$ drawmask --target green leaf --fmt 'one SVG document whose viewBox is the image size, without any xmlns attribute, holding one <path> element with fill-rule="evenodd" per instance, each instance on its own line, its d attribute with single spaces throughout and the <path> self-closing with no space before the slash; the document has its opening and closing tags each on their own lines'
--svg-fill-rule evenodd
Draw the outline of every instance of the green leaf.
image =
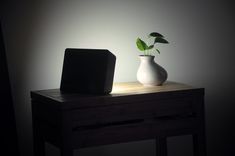
<svg viewBox="0 0 235 156">
<path fill-rule="evenodd" d="M 154 46 L 155 45 L 151 45 L 147 47 L 147 50 L 149 50 L 153 48 Z"/>
<path fill-rule="evenodd" d="M 157 48 L 156 50 L 160 55 L 160 52 Z"/>
<path fill-rule="evenodd" d="M 157 43 L 167 43 L 165 44 L 170 43 L 168 41 L 160 37 L 156 37 L 154 43 L 154 44 Z"/>
<path fill-rule="evenodd" d="M 158 37 L 163 38 L 164 36 L 157 32 L 153 32 L 149 34 L 149 36 L 154 37 Z"/>
<path fill-rule="evenodd" d="M 142 40 L 139 38 L 137 38 L 136 43 L 137 46 L 140 51 L 145 51 L 148 47 L 146 43 Z"/>
</svg>

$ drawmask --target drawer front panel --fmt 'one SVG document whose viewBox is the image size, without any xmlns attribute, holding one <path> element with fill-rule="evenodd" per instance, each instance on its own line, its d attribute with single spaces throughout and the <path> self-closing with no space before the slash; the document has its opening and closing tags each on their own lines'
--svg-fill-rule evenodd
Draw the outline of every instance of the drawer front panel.
<svg viewBox="0 0 235 156">
<path fill-rule="evenodd" d="M 129 121 L 136 120 L 140 119 L 159 118 L 167 116 L 168 117 L 178 115 L 183 115 L 192 114 L 193 112 L 192 108 L 193 101 L 189 98 L 181 98 L 179 99 L 175 99 L 156 101 L 140 101 L 137 103 L 130 103 L 116 104 L 107 106 L 88 108 L 73 110 L 71 112 L 72 119 L 74 123 L 75 126 L 82 125 L 99 124 L 106 123 L 124 121 Z"/>
<path fill-rule="evenodd" d="M 145 122 L 133 124 L 121 125 L 110 126 L 91 129 L 84 129 L 74 130 L 73 133 L 74 146 L 77 147 L 88 147 L 93 146 L 110 144 L 126 142 L 133 141 L 149 139 L 155 138 L 158 136 L 175 136 L 183 134 L 192 134 L 196 126 L 195 122 L 197 122 L 193 119 L 188 118 L 190 119 L 186 119 L 174 121 L 169 121 L 153 122 L 147 123 Z"/>
</svg>

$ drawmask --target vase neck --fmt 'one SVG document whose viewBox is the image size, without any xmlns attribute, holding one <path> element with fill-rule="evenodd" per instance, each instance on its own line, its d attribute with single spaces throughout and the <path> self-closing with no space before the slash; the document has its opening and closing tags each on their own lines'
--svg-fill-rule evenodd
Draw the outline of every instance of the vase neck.
<svg viewBox="0 0 235 156">
<path fill-rule="evenodd" d="M 139 57 L 141 61 L 147 62 L 151 61 L 149 62 L 153 61 L 155 56 L 147 55 L 140 55 Z"/>
</svg>

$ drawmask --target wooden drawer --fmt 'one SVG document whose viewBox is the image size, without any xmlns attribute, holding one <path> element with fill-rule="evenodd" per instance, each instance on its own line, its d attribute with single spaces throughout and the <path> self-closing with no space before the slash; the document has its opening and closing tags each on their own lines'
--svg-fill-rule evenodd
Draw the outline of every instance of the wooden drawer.
<svg viewBox="0 0 235 156">
<path fill-rule="evenodd" d="M 133 102 L 120 104 L 115 104 L 106 106 L 98 107 L 87 108 L 81 109 L 71 110 L 71 117 L 74 124 L 74 126 L 79 126 L 97 124 L 116 122 L 125 121 L 130 121 L 155 118 L 161 118 L 179 115 L 189 115 L 193 113 L 193 103 L 192 98 L 176 98 L 174 99 L 164 99 L 156 101 L 152 100 L 139 101 L 134 103 Z"/>
<path fill-rule="evenodd" d="M 140 120 L 135 123 L 115 124 L 106 125 L 88 126 L 78 127 L 73 129 L 73 136 L 74 142 L 76 142 L 75 146 L 80 147 L 88 147 L 92 146 L 110 144 L 115 143 L 119 143 L 129 141 L 141 140 L 154 138 L 159 135 L 164 136 L 171 136 L 185 134 L 189 133 L 190 135 L 194 130 L 196 126 L 196 118 L 183 118 L 185 119 L 163 121 L 157 120 L 148 121 L 143 120 L 143 121 Z"/>
</svg>

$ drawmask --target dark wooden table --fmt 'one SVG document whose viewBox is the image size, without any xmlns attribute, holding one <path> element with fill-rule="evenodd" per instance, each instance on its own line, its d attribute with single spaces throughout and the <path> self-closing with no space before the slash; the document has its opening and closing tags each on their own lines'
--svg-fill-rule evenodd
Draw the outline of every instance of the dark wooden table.
<svg viewBox="0 0 235 156">
<path fill-rule="evenodd" d="M 111 95 L 88 95 L 61 93 L 59 89 L 44 90 L 31 92 L 32 104 L 33 127 L 34 139 L 34 152 L 35 156 L 45 156 L 45 142 L 49 142 L 59 148 L 61 152 L 61 156 L 73 156 L 73 149 L 111 144 L 149 139 L 156 139 L 156 152 L 158 156 L 167 156 L 167 137 L 171 136 L 186 135 L 188 134 L 193 135 L 194 156 L 206 156 L 206 151 L 204 113 L 204 88 L 194 88 L 190 86 L 173 82 L 167 82 L 162 86 L 145 87 L 135 82 L 130 83 L 115 83 Z"/>
</svg>

